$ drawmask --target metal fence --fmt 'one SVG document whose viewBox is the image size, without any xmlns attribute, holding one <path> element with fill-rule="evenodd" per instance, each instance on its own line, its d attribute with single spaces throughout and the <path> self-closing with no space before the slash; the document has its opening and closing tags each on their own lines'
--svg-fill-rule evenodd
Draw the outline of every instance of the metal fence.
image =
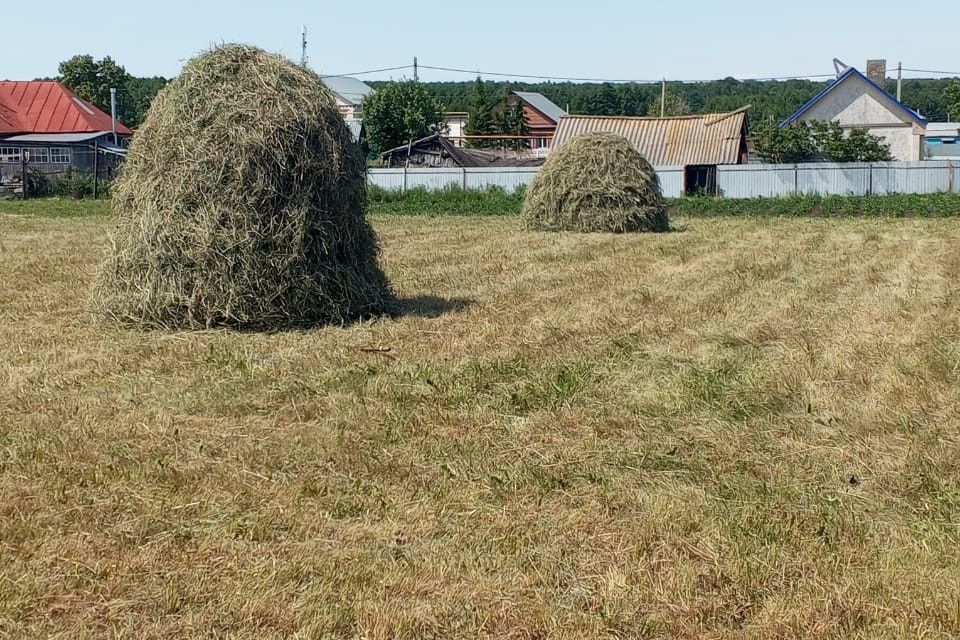
<svg viewBox="0 0 960 640">
<path fill-rule="evenodd" d="M 880 195 L 896 193 L 920 194 L 942 192 L 960 192 L 960 161 L 935 160 L 918 162 L 860 163 L 819 163 L 776 165 L 734 165 L 717 167 L 717 183 L 718 195 L 729 198 L 782 197 L 798 195 Z M 479 189 L 495 186 L 510 192 L 531 182 L 539 168 L 497 168 L 369 169 L 367 183 L 389 190 L 408 190 L 418 188 L 437 190 L 452 187 Z M 680 197 L 684 192 L 684 168 L 679 166 L 656 167 L 664 197 Z"/>
<path fill-rule="evenodd" d="M 433 191 L 446 188 L 483 189 L 489 187 L 499 187 L 508 192 L 514 192 L 517 188 L 529 185 L 539 168 L 535 167 L 505 167 L 503 168 L 432 168 L 410 169 L 404 168 L 372 169 L 368 170 L 368 184 L 388 190 L 401 191 L 422 188 Z"/>
</svg>

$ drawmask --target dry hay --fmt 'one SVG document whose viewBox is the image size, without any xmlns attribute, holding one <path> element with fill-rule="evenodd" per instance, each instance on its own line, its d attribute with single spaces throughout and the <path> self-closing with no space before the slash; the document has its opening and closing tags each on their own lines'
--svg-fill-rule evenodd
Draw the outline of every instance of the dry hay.
<svg viewBox="0 0 960 640">
<path fill-rule="evenodd" d="M 669 231 L 669 223 L 657 176 L 652 167 L 627 139 L 611 133 L 588 133 L 576 137 L 552 152 L 528 189 L 522 211 L 522 222 L 527 229 L 549 231 L 605 232 Z"/>
<path fill-rule="evenodd" d="M 316 74 L 281 57 L 244 45 L 224 45 L 190 60 L 179 77 L 157 96 L 131 145 L 128 159 L 113 189 L 113 208 L 118 222 L 108 256 L 96 279 L 94 301 L 99 312 L 123 322 L 144 326 L 194 328 L 224 325 L 242 328 L 273 328 L 344 322 L 393 310 L 395 299 L 378 262 L 378 239 L 366 219 L 365 161 L 336 108 L 333 96 Z"/>
</svg>

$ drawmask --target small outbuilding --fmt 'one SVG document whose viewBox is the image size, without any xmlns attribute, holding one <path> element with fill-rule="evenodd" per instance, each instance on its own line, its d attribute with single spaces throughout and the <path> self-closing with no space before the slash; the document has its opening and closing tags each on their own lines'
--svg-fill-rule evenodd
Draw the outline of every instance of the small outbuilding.
<svg viewBox="0 0 960 640">
<path fill-rule="evenodd" d="M 517 152 L 504 151 L 500 152 L 459 147 L 448 137 L 438 134 L 429 136 L 384 152 L 381 156 L 383 167 L 439 168 L 512 167 L 523 167 L 540 166 L 545 161 L 541 158 L 529 157 Z"/>
<path fill-rule="evenodd" d="M 751 107 L 746 107 L 727 113 L 656 118 L 651 117 L 591 116 L 567 116 L 562 118 L 556 132 L 552 152 L 580 134 L 601 132 L 618 134 L 629 140 L 637 151 L 654 167 L 680 166 L 684 168 L 684 192 L 688 194 L 704 193 L 715 195 L 717 191 L 716 171 L 719 165 L 746 164 L 748 156 L 747 137 L 748 127 L 747 110 Z"/>
</svg>

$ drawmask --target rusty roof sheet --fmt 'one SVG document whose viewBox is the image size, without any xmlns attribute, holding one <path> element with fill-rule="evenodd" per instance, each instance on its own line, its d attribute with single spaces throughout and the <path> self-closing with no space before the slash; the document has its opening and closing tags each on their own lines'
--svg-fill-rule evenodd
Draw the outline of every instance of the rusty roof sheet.
<svg viewBox="0 0 960 640">
<path fill-rule="evenodd" d="M 568 116 L 561 119 L 555 134 L 552 147 L 557 148 L 576 136 L 584 133 L 603 132 L 615 133 L 627 138 L 642 155 L 654 166 L 667 166 L 739 164 L 746 131 L 746 112 L 749 106 L 729 113 L 660 118 L 603 116 Z"/>
</svg>

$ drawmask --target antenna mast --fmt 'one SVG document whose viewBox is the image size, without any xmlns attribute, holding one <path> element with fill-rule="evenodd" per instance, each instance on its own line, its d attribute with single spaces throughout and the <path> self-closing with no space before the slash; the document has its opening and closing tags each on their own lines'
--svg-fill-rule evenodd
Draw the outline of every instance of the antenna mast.
<svg viewBox="0 0 960 640">
<path fill-rule="evenodd" d="M 301 65 L 306 66 L 308 61 L 307 52 L 307 27 L 304 25 L 302 29 L 302 33 L 301 48 L 302 52 L 301 57 Z"/>
</svg>

